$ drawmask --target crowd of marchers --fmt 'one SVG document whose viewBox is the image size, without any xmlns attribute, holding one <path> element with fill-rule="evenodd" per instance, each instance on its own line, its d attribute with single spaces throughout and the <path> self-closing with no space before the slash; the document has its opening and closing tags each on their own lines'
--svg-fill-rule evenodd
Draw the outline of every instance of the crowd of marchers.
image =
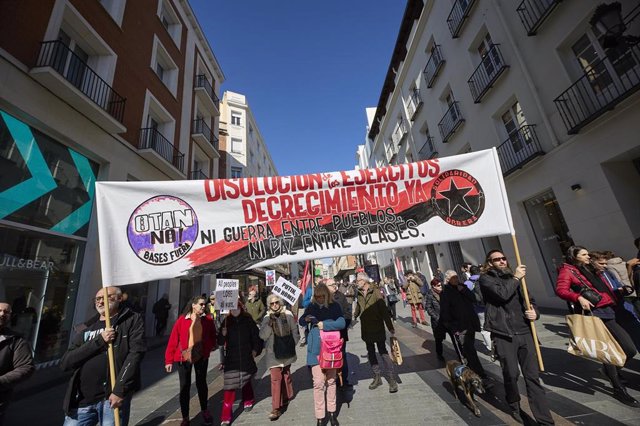
<svg viewBox="0 0 640 426">
<path fill-rule="evenodd" d="M 314 414 L 318 425 L 338 425 L 337 390 L 351 388 L 347 351 L 350 329 L 359 320 L 373 379 L 368 388 L 374 391 L 387 381 L 389 393 L 399 392 L 399 382 L 386 338 L 395 334 L 396 303 L 410 304 L 412 327 L 431 326 L 437 361 L 443 363 L 455 389 L 460 384 L 474 413 L 480 414 L 472 393 L 490 391 L 498 383 L 485 372 L 476 350 L 476 332 L 492 360 L 500 363 L 506 401 L 515 422 L 523 423 L 517 380 L 522 373 L 532 414 L 539 425 L 555 424 L 541 379 L 531 323 L 540 318 L 534 295 L 523 290 L 527 269 L 525 265 L 512 265 L 502 250 L 490 250 L 483 265 L 463 264 L 460 271 L 436 269 L 430 282 L 417 270 L 376 282 L 363 272 L 358 272 L 353 283 L 324 278 L 305 286 L 302 277 L 297 283 L 303 291 L 297 303 L 290 308 L 276 294 L 259 294 L 256 287 L 239 297 L 237 308 L 224 313 L 215 309 L 215 294 L 193 296 L 172 326 L 165 351 L 164 368 L 168 374 L 177 370 L 182 426 L 190 424 L 190 387 L 194 375 L 203 424 L 212 424 L 206 376 L 211 355 L 217 349 L 224 382 L 220 414 L 216 422 L 226 426 L 233 421 L 233 406 L 238 396 L 245 411 L 251 410 L 255 402 L 253 380 L 257 370 L 256 359 L 263 351 L 270 376 L 272 409 L 267 418 L 275 422 L 295 399 L 291 367 L 297 361 L 297 345 L 306 347 L 306 365 L 313 384 Z M 93 301 L 97 314 L 79 329 L 60 363 L 62 369 L 73 373 L 61 401 L 65 416 L 64 425 L 114 425 L 117 411 L 122 426 L 128 425 L 132 396 L 140 387 L 140 364 L 146 350 L 143 316 L 122 303 L 122 289 L 110 287 L 98 290 Z M 604 361 L 601 372 L 611 382 L 613 398 L 629 406 L 640 408 L 640 403 L 627 392 L 623 369 L 640 349 L 640 255 L 627 261 L 608 251 L 592 251 L 580 246 L 569 247 L 557 275 L 556 294 L 567 302 L 570 313 L 597 317 L 627 357 L 623 366 Z M 0 302 L 0 426 L 14 387 L 34 374 L 34 364 L 28 343 L 10 329 L 11 305 Z M 156 334 L 163 335 L 171 306 L 165 294 L 153 307 Z M 449 335 L 458 358 L 446 362 L 442 343 Z M 116 376 L 111 380 L 107 351 L 111 343 Z M 106 310 L 110 313 L 111 327 L 106 327 Z"/>
</svg>

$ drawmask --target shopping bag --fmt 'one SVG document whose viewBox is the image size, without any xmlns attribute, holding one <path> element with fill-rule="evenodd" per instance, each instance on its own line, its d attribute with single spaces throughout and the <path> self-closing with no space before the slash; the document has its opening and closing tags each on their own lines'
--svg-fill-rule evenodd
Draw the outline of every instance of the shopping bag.
<svg viewBox="0 0 640 426">
<path fill-rule="evenodd" d="M 390 355 L 393 362 L 397 365 L 402 365 L 403 361 L 403 360 L 398 339 L 394 336 L 390 337 L 390 342 L 389 342 L 391 350 L 391 354 Z"/>
<path fill-rule="evenodd" d="M 571 332 L 571 336 L 568 349 L 568 352 L 573 355 L 616 366 L 623 367 L 626 361 L 626 355 L 619 344 L 606 327 L 601 319 L 592 315 L 571 314 L 566 316 L 566 320 Z"/>
</svg>

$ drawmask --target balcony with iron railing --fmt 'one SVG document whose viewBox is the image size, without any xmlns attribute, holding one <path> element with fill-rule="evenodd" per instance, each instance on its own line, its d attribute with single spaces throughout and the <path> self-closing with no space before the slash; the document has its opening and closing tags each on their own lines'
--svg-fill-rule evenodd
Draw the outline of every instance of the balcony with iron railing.
<svg viewBox="0 0 640 426">
<path fill-rule="evenodd" d="M 42 42 L 35 66 L 29 71 L 32 76 L 55 94 L 67 102 L 110 133 L 120 133 L 126 131 L 126 127 L 122 124 L 125 109 L 126 99 L 120 95 L 82 59 L 60 40 Z"/>
<path fill-rule="evenodd" d="M 510 66 L 506 65 L 498 44 L 493 44 L 483 57 L 480 64 L 477 67 L 468 81 L 474 103 L 479 103 L 483 97 L 507 68 Z"/>
<path fill-rule="evenodd" d="M 440 45 L 435 45 L 428 60 L 423 72 L 427 86 L 427 88 L 431 88 L 433 85 L 437 76 L 442 68 L 446 62 L 443 58 L 440 49 Z"/>
<path fill-rule="evenodd" d="M 458 103 L 457 101 L 453 102 L 443 117 L 440 121 L 438 125 L 442 139 L 442 143 L 447 143 L 450 138 L 452 137 L 455 132 L 460 126 L 465 121 L 461 114 Z"/>
<path fill-rule="evenodd" d="M 200 144 L 203 149 L 211 156 L 219 156 L 219 141 L 212 130 L 208 126 L 204 118 L 195 118 L 192 123 L 192 129 L 191 134 L 193 139 Z M 213 148 L 213 151 L 210 149 Z"/>
<path fill-rule="evenodd" d="M 430 136 L 427 136 L 423 144 L 418 153 L 418 157 L 420 161 L 430 159 L 437 157 L 438 153 L 435 149 L 434 138 Z"/>
<path fill-rule="evenodd" d="M 447 23 L 453 39 L 459 37 L 461 31 L 463 26 L 471 11 L 476 1 L 477 0 L 454 0 L 454 4 L 447 19 Z"/>
<path fill-rule="evenodd" d="M 151 150 L 160 156 L 162 159 L 170 164 L 181 173 L 184 173 L 184 154 L 182 153 L 166 138 L 155 128 L 140 128 L 139 150 Z"/>
<path fill-rule="evenodd" d="M 509 138 L 498 146 L 497 150 L 502 170 L 504 176 L 506 176 L 523 167 L 523 166 L 537 157 L 546 154 L 542 149 L 535 130 L 535 125 L 524 125 L 512 133 Z"/>
<path fill-rule="evenodd" d="M 524 27 L 527 31 L 527 36 L 532 36 L 536 35 L 539 28 L 548 17 L 559 4 L 563 0 L 523 0 L 517 8 L 516 10 Z"/>
<path fill-rule="evenodd" d="M 605 58 L 591 65 L 588 71 L 554 100 L 554 102 L 567 129 L 569 134 L 576 134 L 584 127 L 637 91 L 640 87 L 640 44 L 636 44 L 623 51 L 618 51 L 616 58 Z"/>
<path fill-rule="evenodd" d="M 189 179 L 192 180 L 205 180 L 210 178 L 201 170 L 199 169 L 197 170 L 192 170 L 189 175 Z"/>
<path fill-rule="evenodd" d="M 402 145 L 402 143 L 407 134 L 407 128 L 406 124 L 404 120 L 400 120 L 396 125 L 391 137 L 394 144 L 398 146 Z"/>
<path fill-rule="evenodd" d="M 407 109 L 410 119 L 414 120 L 418 112 L 421 108 L 423 104 L 422 98 L 420 92 L 418 88 L 414 88 L 412 92 L 407 105 Z"/>
<path fill-rule="evenodd" d="M 216 94 L 213 88 L 206 75 L 202 74 L 196 76 L 194 84 L 194 90 L 196 94 L 200 96 L 202 100 L 215 115 L 219 115 L 219 99 Z"/>
</svg>

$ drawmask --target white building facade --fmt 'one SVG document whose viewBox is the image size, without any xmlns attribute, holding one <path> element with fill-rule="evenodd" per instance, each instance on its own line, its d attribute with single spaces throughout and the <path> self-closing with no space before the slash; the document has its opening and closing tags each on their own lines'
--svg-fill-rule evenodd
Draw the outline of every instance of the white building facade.
<svg viewBox="0 0 640 426">
<path fill-rule="evenodd" d="M 375 116 L 368 120 L 368 136 L 364 146 L 358 148 L 360 168 L 441 157 L 497 147 L 508 194 L 521 256 L 528 269 L 527 283 L 541 306 L 561 307 L 565 304 L 554 295 L 556 272 L 568 247 L 574 244 L 597 250 L 610 250 L 626 259 L 637 255 L 632 240 L 640 235 L 640 126 L 640 45 L 629 42 L 608 50 L 603 47 L 603 33 L 589 23 L 600 1 L 498 0 L 490 1 L 454 0 L 446 1 L 409 1 Z M 395 274 L 393 263 L 397 257 L 404 269 L 418 269 L 430 278 L 435 268 L 458 270 L 463 261 L 482 263 L 488 250 L 501 249 L 515 262 L 511 236 L 496 237 L 435 244 L 375 254 L 375 260 L 386 273 Z M 628 35 L 640 35 L 640 19 L 632 20 L 639 10 L 637 1 L 621 1 Z"/>
<path fill-rule="evenodd" d="M 223 132 L 226 136 L 226 144 L 222 150 L 226 160 L 225 170 L 221 170 L 221 177 L 237 178 L 246 177 L 277 176 L 277 171 L 269 151 L 260 132 L 245 95 L 225 90 L 221 105 L 221 119 L 223 126 Z"/>
</svg>

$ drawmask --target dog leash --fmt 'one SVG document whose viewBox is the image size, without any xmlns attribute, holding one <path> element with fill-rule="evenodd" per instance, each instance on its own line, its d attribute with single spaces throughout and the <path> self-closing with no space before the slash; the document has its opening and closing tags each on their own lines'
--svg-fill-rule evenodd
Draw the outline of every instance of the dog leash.
<svg viewBox="0 0 640 426">
<path fill-rule="evenodd" d="M 467 361 L 463 354 L 459 340 L 459 336 L 454 333 L 450 333 L 450 335 L 452 339 L 453 345 L 456 352 L 461 363 L 466 366 L 467 365 Z"/>
</svg>

